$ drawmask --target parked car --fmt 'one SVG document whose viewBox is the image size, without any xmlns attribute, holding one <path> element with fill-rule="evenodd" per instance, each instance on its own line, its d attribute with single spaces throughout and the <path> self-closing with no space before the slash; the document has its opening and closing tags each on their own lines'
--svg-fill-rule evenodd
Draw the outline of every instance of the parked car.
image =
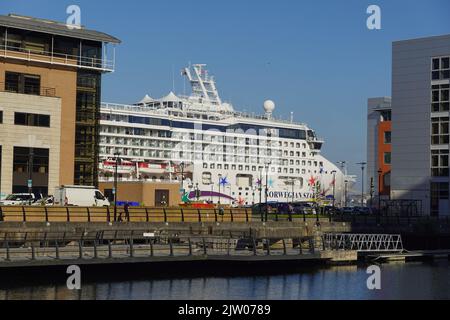
<svg viewBox="0 0 450 320">
<path fill-rule="evenodd" d="M 367 207 L 355 207 L 354 209 L 354 213 L 357 214 L 366 214 L 364 215 L 370 214 L 372 213 L 371 209 Z"/>
<path fill-rule="evenodd" d="M 342 213 L 345 214 L 354 214 L 355 212 L 354 208 L 352 207 L 343 207 L 341 210 Z"/>
<path fill-rule="evenodd" d="M 53 206 L 55 204 L 54 197 L 52 196 L 48 196 L 43 198 L 42 198 L 35 201 L 32 205 L 35 206 Z"/>
<path fill-rule="evenodd" d="M 316 210 L 308 203 L 297 203 L 295 204 L 294 205 L 294 213 L 299 214 L 306 214 L 308 215 L 317 214 Z"/>
<path fill-rule="evenodd" d="M 24 193 L 17 193 L 15 194 L 11 194 L 4 199 L 4 200 L 0 202 L 0 205 L 5 206 L 14 206 L 29 205 L 35 202 L 36 198 L 34 194 Z"/>
</svg>

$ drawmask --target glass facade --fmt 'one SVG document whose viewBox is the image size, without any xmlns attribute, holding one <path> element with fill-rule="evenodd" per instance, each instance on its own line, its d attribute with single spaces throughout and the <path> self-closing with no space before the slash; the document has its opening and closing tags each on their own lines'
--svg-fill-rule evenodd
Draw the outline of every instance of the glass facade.
<svg viewBox="0 0 450 320">
<path fill-rule="evenodd" d="M 13 193 L 28 193 L 28 180 L 31 179 L 33 183 L 32 189 L 34 194 L 38 195 L 42 194 L 44 196 L 48 196 L 49 164 L 49 149 L 33 148 L 14 147 L 13 164 Z"/>
<path fill-rule="evenodd" d="M 76 115 L 76 130 L 75 153 L 75 184 L 80 185 L 98 186 L 98 170 L 97 166 L 98 162 L 99 121 L 100 117 L 101 83 L 101 74 L 96 72 L 79 71 L 77 78 L 77 92 Z"/>
</svg>

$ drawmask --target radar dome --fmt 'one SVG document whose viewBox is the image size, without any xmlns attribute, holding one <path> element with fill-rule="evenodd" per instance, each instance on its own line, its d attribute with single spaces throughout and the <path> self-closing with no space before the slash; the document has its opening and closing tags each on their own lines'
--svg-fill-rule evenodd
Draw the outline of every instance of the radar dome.
<svg viewBox="0 0 450 320">
<path fill-rule="evenodd" d="M 273 113 L 273 112 L 275 109 L 275 103 L 271 100 L 266 100 L 264 103 L 264 109 L 266 113 Z"/>
</svg>

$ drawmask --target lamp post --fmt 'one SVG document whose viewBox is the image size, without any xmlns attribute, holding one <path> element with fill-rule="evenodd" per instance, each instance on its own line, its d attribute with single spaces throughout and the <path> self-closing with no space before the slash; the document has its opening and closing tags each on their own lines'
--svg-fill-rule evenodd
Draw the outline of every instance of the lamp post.
<svg viewBox="0 0 450 320">
<path fill-rule="evenodd" d="M 28 180 L 27 184 L 28 188 L 28 193 L 31 195 L 33 192 L 33 182 L 32 178 L 33 172 L 34 152 L 34 149 L 30 147 L 29 150 L 29 155 L 28 174 Z M 31 206 L 32 199 L 31 201 L 31 196 L 30 199 L 29 203 Z"/>
<path fill-rule="evenodd" d="M 348 182 L 350 181 L 346 180 L 344 182 L 345 186 L 344 187 L 344 202 L 346 208 L 348 205 Z"/>
<path fill-rule="evenodd" d="M 180 188 L 184 195 L 184 173 L 185 163 L 183 162 L 180 163 L 181 171 L 181 188 Z"/>
<path fill-rule="evenodd" d="M 118 186 L 118 167 L 121 162 L 120 156 L 121 154 L 117 152 L 117 153 L 114 154 L 115 158 L 115 163 L 114 182 L 114 221 L 118 220 L 117 219 L 117 212 Z"/>
<path fill-rule="evenodd" d="M 361 165 L 362 175 L 362 188 L 361 203 L 361 207 L 364 207 L 364 174 L 365 166 L 368 164 L 365 162 L 361 162 L 356 164 Z"/>
<path fill-rule="evenodd" d="M 332 171 L 333 175 L 333 211 L 335 211 L 335 195 L 336 179 L 336 175 L 337 171 L 335 170 Z"/>
<path fill-rule="evenodd" d="M 269 188 L 268 184 L 269 182 L 268 180 L 269 170 L 271 163 L 272 162 L 267 162 L 265 168 L 266 166 L 266 178 L 265 195 L 265 220 L 267 223 L 268 219 L 268 196 Z"/>
<path fill-rule="evenodd" d="M 339 164 L 343 173 L 344 173 L 344 180 L 343 180 L 345 184 L 345 179 L 346 179 L 348 174 L 347 169 L 347 162 L 345 161 L 338 161 L 337 164 Z M 345 202 L 343 205 L 341 198 L 341 207 L 342 205 L 347 206 Z M 341 185 L 341 190 L 342 188 L 342 183 Z M 344 184 L 344 188 L 345 190 L 345 186 Z"/>
<path fill-rule="evenodd" d="M 381 167 L 378 171 L 378 209 L 380 216 L 381 214 L 381 193 L 382 187 L 381 189 L 382 181 L 382 176 L 383 170 L 382 172 Z"/>
<path fill-rule="evenodd" d="M 218 200 L 219 207 L 221 204 L 221 186 L 222 180 L 221 182 L 222 176 L 222 174 L 220 174 L 218 175 L 219 181 L 219 202 Z"/>
</svg>

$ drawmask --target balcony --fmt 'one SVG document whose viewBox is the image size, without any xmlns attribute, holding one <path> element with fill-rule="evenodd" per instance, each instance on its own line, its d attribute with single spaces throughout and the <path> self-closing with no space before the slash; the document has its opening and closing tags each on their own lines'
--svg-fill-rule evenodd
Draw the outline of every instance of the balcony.
<svg viewBox="0 0 450 320">
<path fill-rule="evenodd" d="M 0 92 L 14 93 L 21 94 L 32 95 L 50 97 L 56 97 L 56 90 L 57 89 L 53 88 L 38 86 L 25 86 L 21 89 L 17 86 L 0 82 Z"/>
<path fill-rule="evenodd" d="M 24 61 L 41 63 L 79 68 L 99 71 L 104 72 L 114 72 L 115 66 L 115 60 L 113 59 L 99 58 L 83 56 L 79 55 L 77 56 L 46 51 L 40 50 L 34 50 L 5 45 L 0 47 L 0 57 Z"/>
</svg>

